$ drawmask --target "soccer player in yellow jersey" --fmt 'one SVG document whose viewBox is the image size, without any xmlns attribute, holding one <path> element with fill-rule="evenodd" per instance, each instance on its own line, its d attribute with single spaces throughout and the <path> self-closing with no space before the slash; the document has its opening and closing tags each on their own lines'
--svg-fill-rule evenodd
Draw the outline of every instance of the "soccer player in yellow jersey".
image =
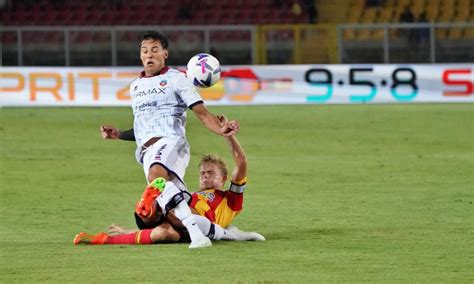
<svg viewBox="0 0 474 284">
<path fill-rule="evenodd" d="M 230 147 L 235 166 L 231 177 L 229 190 L 223 190 L 223 187 L 228 178 L 228 172 L 226 164 L 220 157 L 213 155 L 206 155 L 202 157 L 199 164 L 200 170 L 200 191 L 193 193 L 190 206 L 193 211 L 209 219 L 210 221 L 223 227 L 227 227 L 232 223 L 234 218 L 242 211 L 243 195 L 247 180 L 247 161 L 245 152 L 236 137 L 233 135 L 225 138 Z M 219 120 L 224 124 L 227 120 L 225 116 L 218 116 Z"/>
</svg>

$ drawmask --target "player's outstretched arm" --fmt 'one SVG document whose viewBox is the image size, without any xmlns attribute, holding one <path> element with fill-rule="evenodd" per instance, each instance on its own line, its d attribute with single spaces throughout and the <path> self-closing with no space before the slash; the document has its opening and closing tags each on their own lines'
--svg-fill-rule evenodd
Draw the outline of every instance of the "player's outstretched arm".
<svg viewBox="0 0 474 284">
<path fill-rule="evenodd" d="M 230 147 L 231 153 L 234 161 L 235 167 L 232 174 L 232 181 L 235 183 L 240 183 L 247 175 L 247 160 L 245 152 L 243 148 L 235 135 L 224 137 L 228 143 Z M 223 115 L 218 115 L 217 117 L 222 126 L 227 122 L 227 118 Z"/>
<path fill-rule="evenodd" d="M 230 136 L 235 135 L 238 131 L 240 126 L 237 120 L 233 120 L 227 121 L 223 124 L 221 124 L 218 118 L 214 115 L 208 111 L 204 104 L 197 104 L 192 109 L 195 114 L 198 118 L 204 125 L 207 128 L 211 131 L 219 135 L 226 136 Z"/>
<path fill-rule="evenodd" d="M 135 141 L 134 130 L 133 128 L 126 130 L 122 131 L 115 127 L 108 125 L 104 125 L 100 126 L 100 128 L 101 134 L 104 140 L 105 139 L 118 139 L 130 141 Z"/>
</svg>

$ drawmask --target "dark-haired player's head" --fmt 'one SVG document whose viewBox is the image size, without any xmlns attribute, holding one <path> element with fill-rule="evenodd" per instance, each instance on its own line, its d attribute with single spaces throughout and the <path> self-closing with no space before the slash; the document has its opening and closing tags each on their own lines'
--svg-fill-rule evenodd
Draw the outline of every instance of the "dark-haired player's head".
<svg viewBox="0 0 474 284">
<path fill-rule="evenodd" d="M 162 47 L 167 50 L 169 45 L 169 43 L 168 39 L 163 33 L 155 31 L 148 31 L 143 34 L 142 41 L 147 40 L 151 40 L 158 41 L 160 42 Z"/>
<path fill-rule="evenodd" d="M 153 76 L 158 74 L 166 65 L 165 61 L 168 57 L 168 49 L 169 43 L 167 38 L 163 33 L 153 31 L 149 31 L 143 34 L 143 38 L 140 45 L 140 58 L 145 71 L 145 76 Z"/>
<path fill-rule="evenodd" d="M 160 207 L 157 201 L 155 201 L 153 205 L 153 209 L 151 214 L 149 215 L 151 216 L 142 216 L 135 212 L 134 214 L 137 226 L 140 230 L 147 229 L 155 228 L 156 227 L 163 223 L 164 219 L 164 216 Z"/>
</svg>

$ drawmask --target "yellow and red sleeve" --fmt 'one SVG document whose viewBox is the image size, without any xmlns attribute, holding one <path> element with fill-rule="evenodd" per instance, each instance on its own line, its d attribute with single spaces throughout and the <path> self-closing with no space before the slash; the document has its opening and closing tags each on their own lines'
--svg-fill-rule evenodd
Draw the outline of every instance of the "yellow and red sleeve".
<svg viewBox="0 0 474 284">
<path fill-rule="evenodd" d="M 227 200 L 227 204 L 230 209 L 234 211 L 241 211 L 243 206 L 243 193 L 245 189 L 247 181 L 247 177 L 244 177 L 242 180 L 238 181 L 232 181 L 229 189 L 226 193 Z"/>
</svg>

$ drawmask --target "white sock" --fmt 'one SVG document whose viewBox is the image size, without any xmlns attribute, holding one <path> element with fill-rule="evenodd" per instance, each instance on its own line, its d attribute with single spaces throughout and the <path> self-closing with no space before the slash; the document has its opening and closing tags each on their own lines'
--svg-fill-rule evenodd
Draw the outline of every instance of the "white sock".
<svg viewBox="0 0 474 284">
<path fill-rule="evenodd" d="M 195 215 L 193 215 L 190 209 L 185 201 L 182 201 L 173 210 L 175 215 L 178 219 L 180 219 L 183 224 L 187 229 L 190 236 L 192 242 L 196 240 L 204 237 L 204 235 L 198 226 L 196 221 L 195 219 Z"/>
<path fill-rule="evenodd" d="M 187 229 L 190 236 L 192 242 L 201 238 L 204 238 L 204 235 L 201 231 L 197 225 L 193 215 L 190 209 L 185 200 L 183 200 L 175 207 L 173 209 L 175 215 L 183 224 Z M 169 201 L 177 194 L 182 193 L 173 182 L 167 181 L 164 190 L 160 195 L 157 200 L 161 208 L 165 208 Z"/>
<path fill-rule="evenodd" d="M 213 224 L 206 218 L 202 216 L 198 215 L 194 215 L 196 222 L 200 229 L 203 234 L 213 240 L 217 240 L 238 241 L 243 240 L 241 236 L 239 236 L 228 230 L 223 228 L 219 225 L 217 224 Z"/>
</svg>

